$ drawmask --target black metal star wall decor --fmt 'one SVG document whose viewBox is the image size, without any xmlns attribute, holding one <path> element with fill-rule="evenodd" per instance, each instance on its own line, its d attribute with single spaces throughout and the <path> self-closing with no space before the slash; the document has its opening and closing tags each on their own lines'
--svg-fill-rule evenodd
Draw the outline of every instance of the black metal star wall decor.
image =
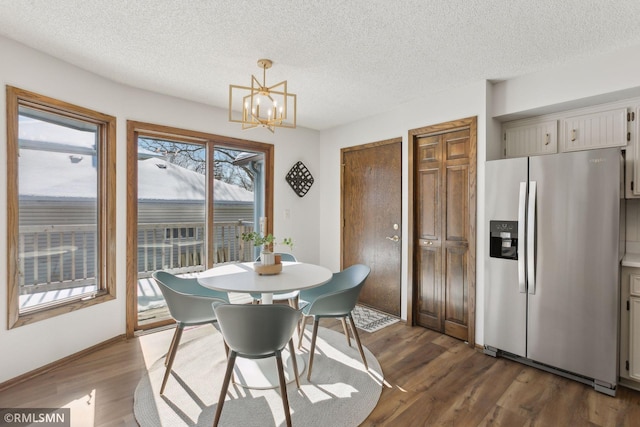
<svg viewBox="0 0 640 427">
<path fill-rule="evenodd" d="M 313 177 L 305 165 L 299 160 L 289 171 L 286 176 L 286 180 L 289 184 L 293 190 L 299 197 L 303 197 L 309 190 L 314 181 Z"/>
</svg>

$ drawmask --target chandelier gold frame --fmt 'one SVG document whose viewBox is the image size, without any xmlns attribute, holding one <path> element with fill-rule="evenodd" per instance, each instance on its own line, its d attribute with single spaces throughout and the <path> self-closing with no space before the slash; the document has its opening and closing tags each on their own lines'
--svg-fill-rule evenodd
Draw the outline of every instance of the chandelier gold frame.
<svg viewBox="0 0 640 427">
<path fill-rule="evenodd" d="M 273 133 L 276 127 L 291 128 L 296 128 L 297 102 L 296 95 L 288 92 L 286 80 L 272 86 L 266 86 L 266 70 L 272 67 L 273 62 L 268 59 L 261 59 L 256 62 L 263 71 L 263 79 L 261 84 L 253 74 L 250 87 L 235 85 L 229 85 L 229 122 L 242 123 L 242 130 L 258 127 L 265 127 Z M 263 103 L 261 108 L 260 102 L 261 98 Z"/>
</svg>

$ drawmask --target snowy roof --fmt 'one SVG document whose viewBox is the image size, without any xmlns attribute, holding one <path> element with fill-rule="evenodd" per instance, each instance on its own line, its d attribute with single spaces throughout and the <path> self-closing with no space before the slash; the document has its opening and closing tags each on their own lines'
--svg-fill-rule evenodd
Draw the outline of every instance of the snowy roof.
<svg viewBox="0 0 640 427">
<path fill-rule="evenodd" d="M 139 199 L 152 200 L 204 200 L 205 192 L 205 176 L 161 159 L 150 158 L 145 160 L 139 160 L 138 165 L 139 184 L 138 189 Z M 226 183 L 218 180 L 214 180 L 214 198 L 216 202 L 248 202 L 253 203 L 253 193 L 238 186 Z"/>
<path fill-rule="evenodd" d="M 73 198 L 78 199 L 95 198 L 97 185 L 95 169 L 92 156 L 55 152 L 46 152 L 37 150 L 21 149 L 19 162 L 20 176 L 19 196 L 47 199 Z M 184 201 L 205 200 L 205 176 L 158 158 L 138 159 L 138 199 L 150 201 Z M 253 203 L 253 193 L 238 186 L 214 180 L 214 198 L 216 203 Z"/>
</svg>

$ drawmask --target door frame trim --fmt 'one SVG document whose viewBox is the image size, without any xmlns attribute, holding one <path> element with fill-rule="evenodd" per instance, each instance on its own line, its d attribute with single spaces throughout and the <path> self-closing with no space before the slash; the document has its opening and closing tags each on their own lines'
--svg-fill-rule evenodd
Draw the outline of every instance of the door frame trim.
<svg viewBox="0 0 640 427">
<path fill-rule="evenodd" d="M 408 245 L 407 270 L 408 277 L 407 284 L 407 325 L 416 325 L 416 320 L 414 303 L 418 289 L 415 284 L 414 277 L 414 250 L 416 237 L 415 232 L 415 199 L 414 195 L 416 175 L 415 166 L 415 143 L 417 138 L 445 133 L 466 128 L 470 129 L 470 160 L 469 169 L 470 173 L 469 188 L 469 243 L 468 276 L 467 314 L 469 319 L 468 332 L 468 344 L 471 348 L 475 348 L 476 319 L 476 286 L 477 202 L 477 116 L 465 118 L 409 130 L 408 135 L 408 161 L 409 165 L 408 196 Z"/>
</svg>

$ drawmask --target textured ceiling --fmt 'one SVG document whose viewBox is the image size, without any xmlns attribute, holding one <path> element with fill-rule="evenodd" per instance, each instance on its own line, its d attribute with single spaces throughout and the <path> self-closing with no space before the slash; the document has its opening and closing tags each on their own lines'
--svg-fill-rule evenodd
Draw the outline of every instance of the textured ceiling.
<svg viewBox="0 0 640 427">
<path fill-rule="evenodd" d="M 267 85 L 287 79 L 290 91 L 298 95 L 298 126 L 321 130 L 392 109 L 402 103 L 436 92 L 483 79 L 501 80 L 536 71 L 566 62 L 640 44 L 640 0 L 561 0 L 553 1 L 531 0 L 327 0 L 321 1 L 213 0 L 0 0 L 0 34 L 114 81 L 227 109 L 229 84 L 250 85 L 250 74 L 262 75 L 256 63 L 259 58 L 271 58 L 275 63 L 267 73 Z"/>
</svg>

